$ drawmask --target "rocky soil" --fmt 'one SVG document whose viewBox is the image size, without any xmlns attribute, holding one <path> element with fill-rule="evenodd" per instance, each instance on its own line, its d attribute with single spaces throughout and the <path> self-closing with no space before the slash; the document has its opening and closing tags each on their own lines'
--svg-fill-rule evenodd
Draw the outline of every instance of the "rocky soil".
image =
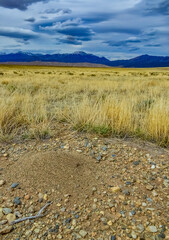
<svg viewBox="0 0 169 240">
<path fill-rule="evenodd" d="M 10 144 L 0 144 L 0 239 L 19 240 L 25 239 L 36 240 L 55 239 L 74 240 L 78 239 L 99 240 L 125 240 L 129 239 L 152 240 L 156 240 L 169 239 L 169 153 L 168 149 L 163 149 L 155 145 L 136 140 L 121 140 L 113 138 L 103 138 L 96 136 L 83 133 L 80 134 L 69 129 L 67 125 L 61 125 L 60 129 L 54 138 L 38 141 L 37 140 L 31 141 L 15 142 Z M 41 217 L 12 224 L 14 220 L 26 217 L 35 216 L 44 205 L 50 201 L 52 204 L 45 208 Z"/>
</svg>

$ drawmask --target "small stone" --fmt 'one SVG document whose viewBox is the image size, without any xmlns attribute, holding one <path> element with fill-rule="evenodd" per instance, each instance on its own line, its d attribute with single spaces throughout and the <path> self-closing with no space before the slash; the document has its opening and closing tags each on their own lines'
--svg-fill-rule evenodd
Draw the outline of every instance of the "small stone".
<svg viewBox="0 0 169 240">
<path fill-rule="evenodd" d="M 107 225 L 112 226 L 113 224 L 111 220 L 107 222 Z"/>
<path fill-rule="evenodd" d="M 64 207 L 60 209 L 62 211 L 60 212 L 65 212 L 66 211 L 66 207 L 65 209 Z"/>
<path fill-rule="evenodd" d="M 135 232 L 133 231 L 132 230 L 131 235 L 133 239 L 137 239 L 137 236 Z"/>
<path fill-rule="evenodd" d="M 3 213 L 6 215 L 10 214 L 12 211 L 10 208 L 3 208 Z"/>
<path fill-rule="evenodd" d="M 59 219 L 57 218 L 61 215 L 57 214 L 53 217 L 56 219 Z"/>
<path fill-rule="evenodd" d="M 166 237 L 164 233 L 160 233 L 157 237 L 156 235 L 157 239 L 158 240 L 165 239 L 165 237 Z"/>
<path fill-rule="evenodd" d="M 10 224 L 12 222 L 15 220 L 16 220 L 16 216 L 15 215 L 10 213 L 10 214 L 7 215 L 6 218 Z"/>
<path fill-rule="evenodd" d="M 15 197 L 13 203 L 16 205 L 21 205 L 21 202 L 19 197 Z"/>
<path fill-rule="evenodd" d="M 0 219 L 2 219 L 4 215 L 3 212 L 3 208 L 0 208 Z"/>
<path fill-rule="evenodd" d="M 0 221 L 0 226 L 5 224 L 9 221 L 5 220 L 1 220 L 3 221 Z"/>
<path fill-rule="evenodd" d="M 39 228 L 35 228 L 34 231 L 36 234 L 39 234 L 40 230 Z"/>
<path fill-rule="evenodd" d="M 148 226 L 147 231 L 154 233 L 158 232 L 157 231 L 157 230 L 156 226 Z"/>
<path fill-rule="evenodd" d="M 5 180 L 0 180 L 0 187 L 4 185 L 5 184 Z"/>
<path fill-rule="evenodd" d="M 13 229 L 13 227 L 11 226 L 6 226 L 6 227 L 0 230 L 0 234 L 5 234 L 10 233 Z"/>
<path fill-rule="evenodd" d="M 83 230 L 80 230 L 79 234 L 83 237 L 85 237 L 87 234 L 87 232 Z"/>
<path fill-rule="evenodd" d="M 126 181 L 125 185 L 126 184 L 127 185 L 131 185 L 132 183 L 130 181 Z"/>
<path fill-rule="evenodd" d="M 103 157 L 99 154 L 96 159 L 98 160 L 96 161 L 100 161 L 102 158 Z"/>
<path fill-rule="evenodd" d="M 121 190 L 120 187 L 112 187 L 111 190 L 113 193 L 119 192 Z"/>
<path fill-rule="evenodd" d="M 167 179 L 165 179 L 163 183 L 166 188 L 169 188 L 169 180 Z"/>
<path fill-rule="evenodd" d="M 93 193 L 97 191 L 96 187 L 93 187 L 92 190 Z"/>
<path fill-rule="evenodd" d="M 92 206 L 93 210 L 96 210 L 97 207 L 96 204 L 93 204 Z"/>
<path fill-rule="evenodd" d="M 41 193 L 39 193 L 38 196 L 39 199 L 43 199 L 43 196 L 45 196 Z"/>
<path fill-rule="evenodd" d="M 27 200 L 31 199 L 30 198 L 30 196 L 29 195 L 25 195 L 24 199 Z"/>
<path fill-rule="evenodd" d="M 25 236 L 31 236 L 32 232 L 32 230 L 28 230 L 25 232 Z"/>
<path fill-rule="evenodd" d="M 46 202 L 48 199 L 48 195 L 46 194 L 44 194 L 43 198 Z"/>
<path fill-rule="evenodd" d="M 59 225 L 57 223 L 54 228 L 50 229 L 49 228 L 49 232 L 58 233 L 59 229 Z"/>
<path fill-rule="evenodd" d="M 134 216 L 136 214 L 135 210 L 133 210 L 130 212 L 129 213 L 130 216 Z"/>
<path fill-rule="evenodd" d="M 74 218 L 72 221 L 72 225 L 75 226 L 76 226 L 77 222 Z"/>
<path fill-rule="evenodd" d="M 61 234 L 58 234 L 57 237 L 58 239 L 62 239 L 63 238 Z"/>
<path fill-rule="evenodd" d="M 130 191 L 128 190 L 124 190 L 123 193 L 124 195 L 129 196 L 130 195 Z"/>
<path fill-rule="evenodd" d="M 134 161 L 133 164 L 134 165 L 136 166 L 140 164 L 140 160 L 138 161 Z"/>
<path fill-rule="evenodd" d="M 137 232 L 142 233 L 144 230 L 144 226 L 141 224 L 140 224 L 136 226 Z"/>
<path fill-rule="evenodd" d="M 154 190 L 153 189 L 152 194 L 154 197 L 158 196 L 158 193 Z"/>
<path fill-rule="evenodd" d="M 67 218 L 65 222 L 68 223 L 72 222 L 71 221 L 71 218 Z"/>
<path fill-rule="evenodd" d="M 152 185 L 148 184 L 146 187 L 147 190 L 152 191 L 154 188 Z"/>
<path fill-rule="evenodd" d="M 116 236 L 114 236 L 116 235 L 112 236 L 111 235 L 110 240 L 116 240 Z"/>
<path fill-rule="evenodd" d="M 17 187 L 19 184 L 20 183 L 14 183 L 11 185 L 11 189 L 12 187 L 13 189 Z"/>
</svg>

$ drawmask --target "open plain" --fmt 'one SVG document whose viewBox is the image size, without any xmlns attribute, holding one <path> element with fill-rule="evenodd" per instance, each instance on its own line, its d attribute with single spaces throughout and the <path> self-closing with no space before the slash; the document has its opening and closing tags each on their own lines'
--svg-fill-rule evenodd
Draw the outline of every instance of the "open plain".
<svg viewBox="0 0 169 240">
<path fill-rule="evenodd" d="M 44 239 L 83 240 L 127 240 L 131 239 L 144 240 L 156 240 L 169 239 L 169 152 L 168 148 L 169 138 L 169 68 L 147 69 L 91 68 L 53 67 L 31 66 L 0 66 L 0 73 L 0 212 L 0 239 L 20 240 L 24 239 L 33 240 Z M 41 208 L 48 202 L 52 203 L 42 212 L 43 216 L 13 224 L 19 219 L 36 216 Z"/>
</svg>

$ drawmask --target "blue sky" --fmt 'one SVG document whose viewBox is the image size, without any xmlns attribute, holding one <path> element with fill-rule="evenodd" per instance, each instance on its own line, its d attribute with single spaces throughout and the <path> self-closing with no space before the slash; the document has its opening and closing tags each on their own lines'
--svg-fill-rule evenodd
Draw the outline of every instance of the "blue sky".
<svg viewBox="0 0 169 240">
<path fill-rule="evenodd" d="M 37 53 L 68 53 L 78 51 L 84 51 L 95 54 L 99 56 L 104 56 L 110 59 L 124 59 L 133 57 L 144 54 L 169 56 L 169 0 L 87 0 L 9 0 L 0 0 L 0 52 L 12 52 L 23 51 Z"/>
</svg>

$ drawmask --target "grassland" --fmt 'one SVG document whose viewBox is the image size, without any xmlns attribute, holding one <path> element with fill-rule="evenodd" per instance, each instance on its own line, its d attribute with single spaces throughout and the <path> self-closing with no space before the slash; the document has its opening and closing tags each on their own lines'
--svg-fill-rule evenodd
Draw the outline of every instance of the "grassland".
<svg viewBox="0 0 169 240">
<path fill-rule="evenodd" d="M 166 147 L 169 143 L 169 68 L 148 69 L 86 68 L 53 67 L 0 66 L 0 140 L 8 140 L 18 136 L 25 138 L 42 138 L 54 134 L 56 125 L 60 122 L 69 122 L 75 129 L 86 131 L 93 131 L 99 134 L 118 136 L 122 137 L 127 136 L 134 136 L 155 142 Z"/>
</svg>

